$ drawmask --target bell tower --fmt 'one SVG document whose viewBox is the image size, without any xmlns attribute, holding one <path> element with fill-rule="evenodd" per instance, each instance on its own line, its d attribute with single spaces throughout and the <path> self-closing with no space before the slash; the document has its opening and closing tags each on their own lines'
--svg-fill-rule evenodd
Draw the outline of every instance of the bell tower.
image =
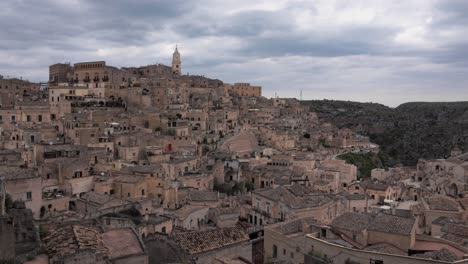
<svg viewBox="0 0 468 264">
<path fill-rule="evenodd" d="M 178 50 L 177 45 L 173 54 L 172 65 L 172 69 L 173 75 L 177 75 L 180 76 L 181 74 L 181 65 L 180 54 Z"/>
</svg>

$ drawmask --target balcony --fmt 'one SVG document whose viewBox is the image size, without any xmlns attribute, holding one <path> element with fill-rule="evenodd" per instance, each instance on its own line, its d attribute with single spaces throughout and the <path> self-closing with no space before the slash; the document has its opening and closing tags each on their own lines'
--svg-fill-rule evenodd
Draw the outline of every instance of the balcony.
<svg viewBox="0 0 468 264">
<path fill-rule="evenodd" d="M 89 77 L 84 79 L 83 80 L 84 83 L 89 83 L 91 81 Z"/>
<path fill-rule="evenodd" d="M 271 212 L 266 212 L 262 210 L 259 208 L 252 206 L 252 210 L 258 213 L 263 216 L 268 217 L 266 218 L 270 218 L 274 219 L 273 218 L 271 214 Z"/>
</svg>

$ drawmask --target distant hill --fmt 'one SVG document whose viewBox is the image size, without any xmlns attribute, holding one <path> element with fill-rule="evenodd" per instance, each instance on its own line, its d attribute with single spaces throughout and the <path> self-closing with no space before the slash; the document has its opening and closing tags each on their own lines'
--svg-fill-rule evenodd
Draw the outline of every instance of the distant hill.
<svg viewBox="0 0 468 264">
<path fill-rule="evenodd" d="M 380 145 L 383 153 L 387 160 L 383 161 L 388 165 L 399 163 L 406 165 L 416 165 L 418 158 L 443 158 L 449 155 L 451 149 L 456 145 L 463 150 L 468 150 L 468 102 L 416 102 L 406 103 L 394 108 L 374 103 L 364 103 L 345 101 L 323 100 L 315 100 L 313 101 L 302 101 L 302 104 L 310 106 L 311 111 L 316 111 L 321 119 L 335 123 L 340 128 L 345 127 L 354 129 L 358 133 L 370 136 L 372 141 Z"/>
</svg>

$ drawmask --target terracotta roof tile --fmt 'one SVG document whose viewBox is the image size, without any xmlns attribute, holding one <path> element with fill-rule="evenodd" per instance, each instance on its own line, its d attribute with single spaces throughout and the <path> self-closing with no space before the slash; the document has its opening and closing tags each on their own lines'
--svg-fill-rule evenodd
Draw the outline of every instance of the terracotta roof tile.
<svg viewBox="0 0 468 264">
<path fill-rule="evenodd" d="M 459 209 L 459 204 L 454 199 L 444 195 L 434 195 L 425 199 L 428 205 L 431 210 L 452 211 L 458 211 Z"/>
<path fill-rule="evenodd" d="M 373 220 L 374 216 L 369 214 L 364 214 L 351 212 L 347 212 L 343 214 L 334 219 L 331 224 L 332 228 L 336 228 L 358 233 L 362 231 L 367 228 L 367 227 L 371 222 Z"/>
<path fill-rule="evenodd" d="M 174 238 L 184 251 L 190 254 L 195 254 L 211 250 L 216 249 L 235 244 L 241 242 L 248 241 L 249 238 L 247 234 L 243 229 L 238 226 L 233 227 L 223 228 L 213 230 L 178 233 L 174 234 Z"/>
<path fill-rule="evenodd" d="M 369 225 L 367 229 L 373 231 L 389 233 L 396 234 L 405 235 L 409 235 L 413 229 L 414 224 L 416 219 L 402 217 L 386 214 L 380 213 L 382 214 L 377 215 Z"/>
</svg>

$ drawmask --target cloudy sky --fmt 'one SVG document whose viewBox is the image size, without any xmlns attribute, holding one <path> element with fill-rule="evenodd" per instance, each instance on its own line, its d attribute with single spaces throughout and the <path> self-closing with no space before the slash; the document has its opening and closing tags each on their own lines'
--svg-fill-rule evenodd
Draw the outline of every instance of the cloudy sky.
<svg viewBox="0 0 468 264">
<path fill-rule="evenodd" d="M 298 97 L 302 88 L 304 99 L 334 99 L 381 103 L 392 106 L 409 101 L 445 101 L 468 100 L 468 0 L 405 0 L 400 1 L 378 0 L 306 0 L 302 1 L 288 0 L 199 0 L 195 1 L 183 0 L 162 1 L 158 0 L 0 0 L 0 75 L 20 77 L 35 81 L 46 81 L 48 77 L 48 65 L 58 62 L 75 62 L 95 60 L 106 60 L 107 64 L 119 67 L 144 65 L 157 63 L 170 64 L 173 48 L 178 44 L 182 59 L 183 73 L 198 74 L 220 79 L 226 82 L 247 82 L 263 86 L 265 96 Z"/>
</svg>

